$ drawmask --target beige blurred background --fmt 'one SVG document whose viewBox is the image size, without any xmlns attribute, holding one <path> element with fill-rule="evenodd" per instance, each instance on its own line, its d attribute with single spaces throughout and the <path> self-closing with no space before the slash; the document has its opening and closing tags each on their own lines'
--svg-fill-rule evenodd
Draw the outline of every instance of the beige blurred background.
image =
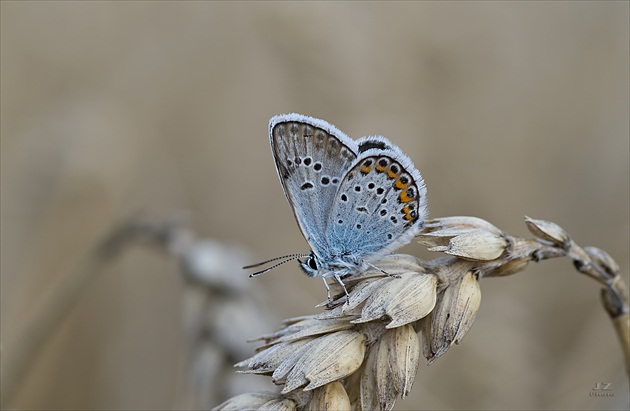
<svg viewBox="0 0 630 411">
<path fill-rule="evenodd" d="M 43 309 L 43 298 L 110 228 L 138 212 L 161 218 L 185 209 L 191 214 L 191 228 L 201 236 L 247 247 L 257 260 L 307 250 L 278 181 L 268 145 L 267 122 L 272 115 L 294 111 L 328 120 L 353 137 L 382 133 L 400 146 L 413 160 L 427 182 L 430 216 L 471 215 L 481 217 L 514 235 L 528 236 L 523 215 L 558 222 L 582 245 L 595 245 L 608 251 L 628 274 L 629 220 L 629 2 L 184 2 L 1 2 L 1 252 L 2 360 L 6 362 L 25 328 Z M 629 403 L 623 360 L 612 326 L 600 305 L 598 285 L 575 271 L 567 259 L 536 264 L 515 277 L 482 280 L 482 307 L 468 337 L 431 367 L 421 364 L 411 397 L 397 403 L 396 409 L 624 409 Z M 79 296 L 38 352 L 9 405 L 21 409 L 166 409 L 177 407 L 184 344 L 181 325 L 183 280 L 175 264 L 163 254 L 133 246 L 82 287 Z M 283 318 L 312 313 L 326 295 L 321 281 L 307 278 L 292 264 L 250 281 L 264 308 Z M 612 383 L 614 397 L 594 398 L 589 395 L 597 382 Z M 429 258 L 438 257 L 413 243 L 402 251 Z M 254 336 L 243 329 L 243 339 Z"/>
</svg>

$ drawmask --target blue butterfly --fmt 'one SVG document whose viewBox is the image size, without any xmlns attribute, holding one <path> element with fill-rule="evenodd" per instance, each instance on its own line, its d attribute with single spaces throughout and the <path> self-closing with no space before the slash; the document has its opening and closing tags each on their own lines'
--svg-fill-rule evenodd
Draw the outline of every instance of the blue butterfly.
<svg viewBox="0 0 630 411">
<path fill-rule="evenodd" d="M 334 126 L 322 120 L 295 113 L 271 117 L 269 125 L 271 149 L 282 187 L 300 228 L 311 248 L 310 254 L 292 254 L 245 267 L 249 268 L 280 260 L 284 261 L 250 275 L 260 275 L 284 263 L 297 259 L 303 271 L 310 277 L 322 277 L 330 299 L 330 290 L 325 278 L 333 277 L 349 295 L 341 278 L 375 267 L 373 263 L 407 243 L 422 230 L 427 213 L 426 190 L 423 178 L 410 159 L 396 146 L 384 137 L 372 136 L 353 140 Z"/>
</svg>

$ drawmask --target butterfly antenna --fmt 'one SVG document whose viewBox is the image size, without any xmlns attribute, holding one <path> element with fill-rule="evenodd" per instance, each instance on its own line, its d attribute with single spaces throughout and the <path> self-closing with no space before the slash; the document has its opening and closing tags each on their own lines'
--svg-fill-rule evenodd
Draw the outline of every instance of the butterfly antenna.
<svg viewBox="0 0 630 411">
<path fill-rule="evenodd" d="M 278 260 L 290 258 L 291 259 L 286 261 L 290 261 L 297 258 L 306 257 L 309 255 L 305 254 L 290 254 L 288 255 L 282 256 L 274 258 L 257 263 L 250 265 L 248 265 L 241 268 L 245 269 L 254 268 Z"/>
<path fill-rule="evenodd" d="M 284 256 L 275 258 L 255 264 L 243 267 L 244 269 L 256 267 L 278 260 L 285 259 L 285 260 L 257 272 L 250 274 L 249 278 L 256 276 L 261 275 L 278 267 L 288 262 L 304 257 L 308 257 L 310 254 L 292 254 Z"/>
</svg>

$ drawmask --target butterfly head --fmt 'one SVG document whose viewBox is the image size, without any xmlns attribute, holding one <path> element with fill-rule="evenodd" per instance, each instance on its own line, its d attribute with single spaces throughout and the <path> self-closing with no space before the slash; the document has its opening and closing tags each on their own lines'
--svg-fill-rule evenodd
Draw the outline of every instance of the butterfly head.
<svg viewBox="0 0 630 411">
<path fill-rule="evenodd" d="M 316 277 L 320 272 L 322 265 L 319 261 L 318 257 L 311 251 L 311 252 L 305 260 L 299 260 L 299 264 L 301 268 L 307 276 L 312 277 Z"/>
<path fill-rule="evenodd" d="M 327 278 L 335 276 L 343 276 L 361 271 L 367 268 L 366 262 L 357 258 L 348 252 L 344 252 L 337 254 L 331 254 L 326 258 L 322 258 L 312 251 L 304 260 L 299 260 L 300 267 L 307 276 L 312 277 L 320 277 Z"/>
</svg>

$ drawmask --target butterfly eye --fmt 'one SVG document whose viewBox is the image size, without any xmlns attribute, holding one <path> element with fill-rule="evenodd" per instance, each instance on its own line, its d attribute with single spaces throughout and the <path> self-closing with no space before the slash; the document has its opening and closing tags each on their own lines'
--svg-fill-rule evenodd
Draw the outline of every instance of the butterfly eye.
<svg viewBox="0 0 630 411">
<path fill-rule="evenodd" d="M 307 265 L 310 266 L 308 267 L 314 270 L 318 270 L 318 267 L 314 257 L 309 257 L 307 261 Z"/>
</svg>

